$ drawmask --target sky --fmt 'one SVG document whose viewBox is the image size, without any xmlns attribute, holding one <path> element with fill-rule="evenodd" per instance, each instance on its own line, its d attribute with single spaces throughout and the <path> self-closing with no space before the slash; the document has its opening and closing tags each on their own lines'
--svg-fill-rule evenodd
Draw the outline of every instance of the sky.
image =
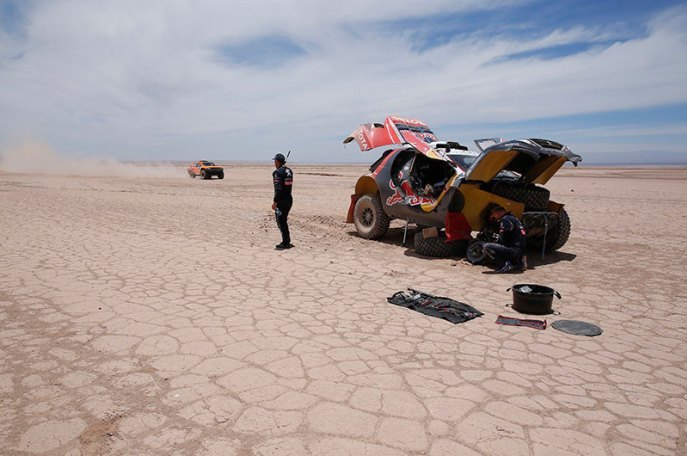
<svg viewBox="0 0 687 456">
<path fill-rule="evenodd" d="M 315 0 L 100 0 L 0 0 L 0 154 L 18 150 L 27 142 L 38 143 L 62 156 L 137 161 L 182 160 L 269 161 L 275 153 L 291 150 L 292 163 L 370 163 L 378 157 L 373 152 L 361 153 L 354 143 L 344 146 L 341 141 L 361 123 L 382 122 L 387 115 L 409 116 L 428 123 L 440 139 L 453 140 L 472 146 L 472 139 L 540 137 L 565 143 L 588 163 L 687 163 L 687 1 L 591 0 L 349 0 L 342 2 Z"/>
</svg>

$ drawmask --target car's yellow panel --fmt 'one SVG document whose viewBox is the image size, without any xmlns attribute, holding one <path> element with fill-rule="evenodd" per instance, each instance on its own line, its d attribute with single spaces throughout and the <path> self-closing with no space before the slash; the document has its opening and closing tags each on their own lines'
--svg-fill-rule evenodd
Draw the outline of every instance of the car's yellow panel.
<svg viewBox="0 0 687 456">
<path fill-rule="evenodd" d="M 355 194 L 360 195 L 369 194 L 373 194 L 378 192 L 378 187 L 376 181 L 371 175 L 367 174 L 360 177 L 357 182 L 355 188 Z"/>
<path fill-rule="evenodd" d="M 506 167 L 519 153 L 517 150 L 495 150 L 488 153 L 484 154 L 474 166 L 473 168 L 469 169 L 466 178 L 471 181 L 475 181 L 488 182 Z"/>
<path fill-rule="evenodd" d="M 541 159 L 527 172 L 525 180 L 533 183 L 542 185 L 546 184 L 557 171 L 563 166 L 566 161 L 566 157 L 553 155 Z"/>
<path fill-rule="evenodd" d="M 487 208 L 493 204 L 497 204 L 503 207 L 521 220 L 524 209 L 524 204 L 519 202 L 513 201 L 482 190 L 475 184 L 462 184 L 459 190 L 464 195 L 465 205 L 462 212 L 467 220 L 470 224 L 473 231 L 481 231 L 485 218 Z"/>
</svg>

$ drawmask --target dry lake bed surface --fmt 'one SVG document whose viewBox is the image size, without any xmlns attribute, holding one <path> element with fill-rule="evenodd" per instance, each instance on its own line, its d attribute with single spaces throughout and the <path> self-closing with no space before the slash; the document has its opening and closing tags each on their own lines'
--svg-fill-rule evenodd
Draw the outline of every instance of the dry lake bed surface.
<svg viewBox="0 0 687 456">
<path fill-rule="evenodd" d="M 294 249 L 276 252 L 279 235 L 271 210 L 271 167 L 254 165 L 227 165 L 225 181 L 190 179 L 180 167 L 165 173 L 130 172 L 77 176 L 0 172 L 0 455 L 370 455 L 687 455 L 687 168 L 565 168 L 550 181 L 552 199 L 565 203 L 573 224 L 570 240 L 559 252 L 542 258 L 529 254 L 531 269 L 522 274 L 493 275 L 460 259 L 424 259 L 402 245 L 402 224 L 396 221 L 383 241 L 360 240 L 344 221 L 355 180 L 366 167 L 295 165 L 295 204 L 290 217 Z M 605 331 L 598 337 L 573 336 L 555 330 L 495 325 L 497 315 L 523 317 L 507 306 L 513 299 L 506 289 L 516 283 L 544 284 L 562 293 L 547 320 L 577 319 L 594 323 Z M 484 312 L 485 316 L 457 325 L 386 303 L 386 297 L 409 287 L 463 301 Z"/>
</svg>

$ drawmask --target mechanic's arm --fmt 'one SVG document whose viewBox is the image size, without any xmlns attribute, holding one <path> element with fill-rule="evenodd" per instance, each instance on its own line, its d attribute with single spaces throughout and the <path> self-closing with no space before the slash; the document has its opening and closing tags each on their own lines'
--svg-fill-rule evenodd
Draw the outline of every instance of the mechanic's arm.
<svg viewBox="0 0 687 456">
<path fill-rule="evenodd" d="M 514 228 L 512 222 L 508 220 L 501 220 L 499 224 L 499 229 L 498 238 L 497 242 L 502 245 L 504 245 L 504 237 L 505 233 L 509 232 Z"/>
</svg>

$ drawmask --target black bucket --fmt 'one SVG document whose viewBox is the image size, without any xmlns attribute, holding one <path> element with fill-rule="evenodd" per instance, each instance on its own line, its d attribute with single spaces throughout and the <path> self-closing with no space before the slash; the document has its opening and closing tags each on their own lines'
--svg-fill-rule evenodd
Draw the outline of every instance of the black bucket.
<svg viewBox="0 0 687 456">
<path fill-rule="evenodd" d="M 552 303 L 554 294 L 558 299 L 562 299 L 560 293 L 549 287 L 533 284 L 517 284 L 512 287 L 513 293 L 513 303 L 512 308 L 521 313 L 528 314 L 543 315 L 552 313 Z M 510 287 L 505 291 L 511 291 Z"/>
</svg>

